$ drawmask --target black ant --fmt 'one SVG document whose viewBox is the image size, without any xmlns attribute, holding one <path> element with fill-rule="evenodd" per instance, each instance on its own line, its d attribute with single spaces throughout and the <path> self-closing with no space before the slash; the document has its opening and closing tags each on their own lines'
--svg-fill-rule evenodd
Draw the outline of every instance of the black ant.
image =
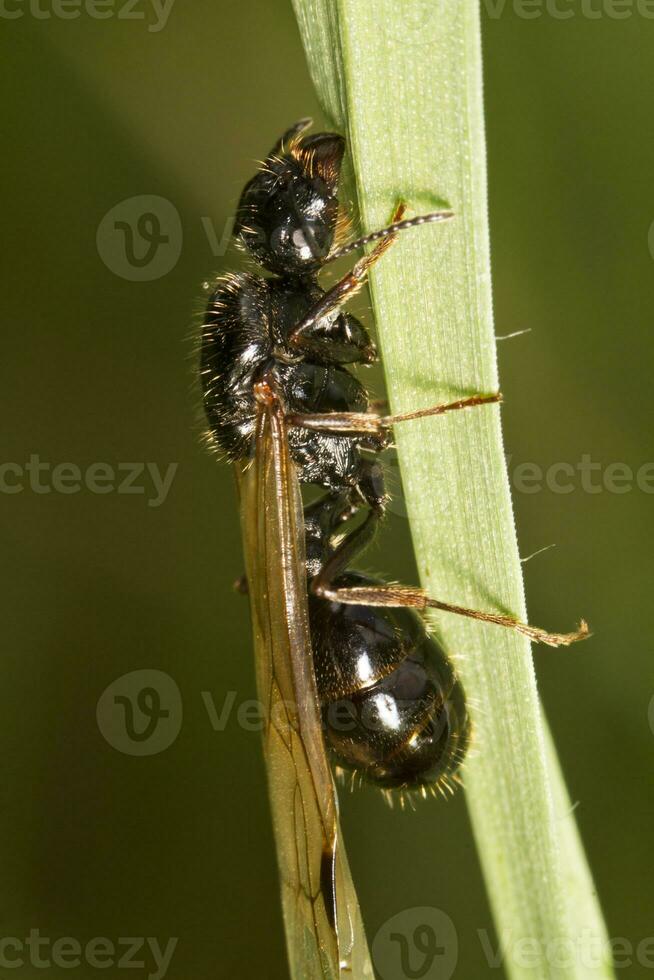
<svg viewBox="0 0 654 980">
<path fill-rule="evenodd" d="M 505 616 L 476 611 L 430 599 L 420 589 L 390 586 L 348 568 L 353 559 L 370 543 L 387 503 L 382 470 L 374 455 L 388 446 L 388 430 L 400 421 L 498 402 L 500 394 L 481 395 L 399 416 L 381 416 L 370 412 L 367 391 L 346 365 L 372 363 L 378 355 L 363 323 L 341 308 L 361 286 L 368 271 L 404 229 L 452 218 L 448 209 L 406 220 L 400 204 L 390 225 L 349 244 L 341 244 L 345 225 L 336 194 L 346 142 L 338 133 L 304 134 L 311 120 L 302 120 L 283 135 L 245 188 L 238 207 L 234 233 L 241 246 L 272 276 L 247 273 L 219 278 L 210 300 L 202 332 L 201 369 L 204 405 L 213 445 L 233 462 L 252 458 L 260 399 L 264 397 L 281 405 L 289 451 L 300 482 L 324 487 L 328 494 L 305 508 L 304 522 L 309 618 L 316 680 L 327 743 L 338 766 L 357 771 L 381 788 L 420 789 L 450 787 L 465 753 L 471 731 L 463 689 L 445 652 L 428 632 L 418 611 L 432 607 L 513 628 L 535 640 L 557 645 L 570 643 L 588 634 L 584 622 L 576 634 L 551 634 Z M 327 263 L 373 241 L 378 244 L 327 292 L 318 284 L 318 274 Z M 344 524 L 359 515 L 359 525 L 343 533 Z"/>
</svg>

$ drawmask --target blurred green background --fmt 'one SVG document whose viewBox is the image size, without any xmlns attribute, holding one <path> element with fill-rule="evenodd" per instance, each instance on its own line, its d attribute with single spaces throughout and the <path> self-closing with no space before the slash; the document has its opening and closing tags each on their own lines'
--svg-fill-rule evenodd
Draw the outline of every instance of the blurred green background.
<svg viewBox="0 0 654 980">
<path fill-rule="evenodd" d="M 14 2 L 2 9 L 4 327 L 2 473 L 3 634 L 0 733 L 4 774 L 0 796 L 0 937 L 72 937 L 82 944 L 95 937 L 179 937 L 167 973 L 168 978 L 286 978 L 276 874 L 258 734 L 238 724 L 237 708 L 255 696 L 247 603 L 231 590 L 243 564 L 231 472 L 204 453 L 199 441 L 189 342 L 205 279 L 240 261 L 221 247 L 241 187 L 279 133 L 298 116 L 318 113 L 292 13 L 285 2 L 174 2 L 168 17 L 143 0 L 129 9 L 123 0 L 67 20 L 72 8 Z M 654 963 L 637 946 L 654 933 L 652 890 L 654 693 L 651 567 L 654 467 L 649 467 L 649 494 L 637 485 L 638 468 L 652 461 L 654 204 L 651 72 L 654 24 L 636 8 L 619 20 L 598 0 L 592 19 L 574 2 L 570 19 L 518 17 L 511 4 L 488 4 L 483 17 L 496 333 L 531 332 L 499 344 L 509 465 L 595 462 L 594 492 L 560 470 L 555 478 L 572 486 L 570 493 L 515 491 L 521 554 L 557 544 L 525 566 L 531 621 L 564 628 L 576 613 L 586 615 L 597 635 L 577 651 L 536 654 L 540 684 L 612 937 L 620 938 L 620 976 L 650 976 Z M 396 912 L 423 905 L 444 909 L 457 927 L 459 979 L 493 975 L 483 945 L 495 941 L 462 795 L 408 812 L 391 811 L 372 790 L 342 795 L 348 847 L 370 937 Z M 145 758 L 119 751 L 99 731 L 95 705 L 108 684 L 137 669 L 160 669 L 175 680 L 183 702 L 183 724 L 171 747 Z M 106 463 L 121 482 L 129 461 L 178 467 L 161 505 L 146 470 L 134 480 L 143 493 L 93 492 L 84 482 L 93 463 Z M 393 515 L 370 564 L 405 579 L 414 575 L 406 521 Z M 181 226 L 141 224 L 147 240 L 135 236 L 136 264 L 125 259 L 129 229 L 115 231 L 113 220 L 132 222 L 161 202 L 131 202 L 101 222 L 120 202 L 140 196 L 165 198 Z M 53 468 L 64 462 L 80 468 L 80 492 L 56 492 Z M 611 463 L 625 463 L 634 473 L 618 494 L 602 484 Z M 171 232 L 154 265 L 137 265 L 158 232 Z M 34 454 L 45 464 L 37 491 L 23 467 Z M 134 977 L 156 973 L 152 953 L 140 951 Z M 26 950 L 14 976 L 43 975 Z M 212 726 L 208 704 L 219 713 L 234 700 L 222 731 Z M 99 970 L 85 961 L 72 974 L 86 980 Z M 104 976 L 123 976 L 115 957 Z M 2 946 L 7 962 L 20 954 Z"/>
</svg>

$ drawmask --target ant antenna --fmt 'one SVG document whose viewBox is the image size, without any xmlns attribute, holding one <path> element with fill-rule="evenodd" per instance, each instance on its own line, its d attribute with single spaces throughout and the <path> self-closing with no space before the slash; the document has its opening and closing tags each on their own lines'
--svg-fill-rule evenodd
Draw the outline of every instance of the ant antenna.
<svg viewBox="0 0 654 980">
<path fill-rule="evenodd" d="M 454 212 L 450 210 L 441 210 L 396 222 L 384 228 L 362 237 L 338 249 L 330 254 L 325 261 L 329 262 L 342 257 L 359 248 L 374 241 L 392 236 L 403 230 L 425 224 L 445 221 L 454 217 Z"/>
</svg>

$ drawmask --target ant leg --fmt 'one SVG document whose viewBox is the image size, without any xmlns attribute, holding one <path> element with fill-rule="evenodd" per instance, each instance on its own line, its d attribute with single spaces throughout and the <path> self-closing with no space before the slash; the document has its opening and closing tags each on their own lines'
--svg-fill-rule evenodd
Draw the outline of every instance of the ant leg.
<svg viewBox="0 0 654 980">
<path fill-rule="evenodd" d="M 373 413 L 321 413 L 309 414 L 289 413 L 285 418 L 289 424 L 316 431 L 342 435 L 353 435 L 378 434 L 398 423 L 415 419 L 439 415 L 453 411 L 501 402 L 502 398 L 501 392 L 489 395 L 478 395 L 448 403 L 397 415 L 380 416 Z"/>
<path fill-rule="evenodd" d="M 329 492 L 311 503 L 306 505 L 303 512 L 304 518 L 305 534 L 314 531 L 322 539 L 336 532 L 339 526 L 353 516 L 360 506 L 352 500 L 352 491 L 348 489 L 344 492 Z"/>
<path fill-rule="evenodd" d="M 330 589 L 329 585 L 345 571 L 357 555 L 364 551 L 372 541 L 383 516 L 383 508 L 379 507 L 370 509 L 365 519 L 358 527 L 346 534 L 311 582 L 310 591 L 317 596 L 339 603 L 341 591 L 346 592 L 358 590 L 350 590 Z M 350 604 L 369 605 L 365 600 L 348 603 Z"/>
<path fill-rule="evenodd" d="M 453 212 L 446 210 L 433 212 L 410 219 L 401 220 L 407 206 L 400 201 L 395 209 L 390 225 L 363 237 L 331 253 L 324 263 L 333 261 L 370 242 L 377 241 L 377 245 L 371 251 L 356 262 L 352 270 L 323 295 L 292 330 L 288 339 L 289 344 L 307 351 L 319 352 L 334 359 L 343 358 L 349 362 L 357 360 L 371 364 L 376 358 L 376 349 L 361 326 L 354 332 L 354 336 L 338 349 L 334 347 L 333 338 L 327 338 L 321 333 L 324 329 L 323 319 L 341 306 L 360 289 L 369 270 L 397 239 L 401 231 L 424 224 L 443 221 L 453 217 Z M 346 347 L 347 357 L 343 356 Z"/>
<path fill-rule="evenodd" d="M 589 628 L 585 621 L 581 621 L 576 631 L 564 634 L 554 633 L 522 622 L 511 616 L 472 609 L 432 598 L 421 588 L 393 585 L 342 587 L 334 587 L 334 582 L 347 569 L 358 554 L 366 549 L 373 539 L 383 514 L 383 504 L 371 508 L 363 523 L 346 535 L 312 580 L 310 584 L 310 591 L 317 596 L 336 603 L 390 608 L 409 607 L 421 611 L 432 608 L 511 629 L 527 637 L 534 642 L 544 643 L 553 646 L 566 646 L 589 637 Z"/>
<path fill-rule="evenodd" d="M 424 224 L 445 221 L 455 216 L 453 211 L 445 209 L 420 215 L 410 219 L 398 220 L 407 208 L 401 202 L 396 209 L 393 223 L 388 226 L 364 236 L 330 253 L 324 263 L 336 260 L 365 245 L 378 240 L 389 237 L 396 239 L 398 232 Z"/>
<path fill-rule="evenodd" d="M 563 634 L 555 633 L 524 623 L 510 616 L 471 609 L 432 598 L 419 588 L 396 585 L 343 588 L 331 588 L 334 566 L 340 571 L 343 566 L 333 560 L 337 557 L 338 550 L 311 584 L 311 590 L 317 595 L 330 601 L 345 604 L 395 608 L 410 607 L 421 611 L 432 608 L 511 629 L 527 637 L 532 641 L 555 646 L 568 645 L 586 638 L 590 635 L 587 623 L 582 619 L 576 631 Z M 339 546 L 345 550 L 348 538 Z"/>
<path fill-rule="evenodd" d="M 364 256 L 355 263 L 353 269 L 323 295 L 318 302 L 314 304 L 289 334 L 288 341 L 290 345 L 307 349 L 313 349 L 318 340 L 312 337 L 312 333 L 323 318 L 340 307 L 361 288 L 368 270 L 375 264 L 394 242 L 398 234 L 390 231 L 375 247 L 369 254 Z M 404 212 L 406 206 L 402 202 L 396 207 L 393 217 L 393 223 L 397 222 Z M 373 347 L 372 353 L 362 358 L 365 360 L 373 360 L 375 355 Z M 326 338 L 321 338 L 323 345 Z"/>
<path fill-rule="evenodd" d="M 381 516 L 385 509 L 388 499 L 385 487 L 383 467 L 373 459 L 361 459 L 358 469 L 356 482 L 353 487 L 353 491 L 358 495 L 359 503 L 355 510 L 361 509 L 361 501 Z"/>
<path fill-rule="evenodd" d="M 306 559 L 308 568 L 314 567 L 318 571 L 322 566 L 322 559 L 324 551 L 324 542 L 329 540 L 338 530 L 341 525 L 353 517 L 362 506 L 362 500 L 354 502 L 352 488 L 339 493 L 330 492 L 304 507 L 303 514 Z M 249 585 L 247 577 L 244 573 L 233 584 L 234 590 L 242 595 L 249 595 Z M 366 492 L 366 469 L 355 489 L 360 497 L 367 501 Z M 373 481 L 371 476 L 368 481 L 373 487 Z"/>
<path fill-rule="evenodd" d="M 581 619 L 578 629 L 572 633 L 559 634 L 526 624 L 510 616 L 475 610 L 431 598 L 422 589 L 397 585 L 342 588 L 330 588 L 332 581 L 347 567 L 354 556 L 368 545 L 374 536 L 375 524 L 380 515 L 372 510 L 365 522 L 345 539 L 311 584 L 311 590 L 315 595 L 336 603 L 392 608 L 409 607 L 422 611 L 428 608 L 432 608 L 512 629 L 532 640 L 552 646 L 566 646 L 586 638 L 590 635 L 587 623 Z"/>
</svg>

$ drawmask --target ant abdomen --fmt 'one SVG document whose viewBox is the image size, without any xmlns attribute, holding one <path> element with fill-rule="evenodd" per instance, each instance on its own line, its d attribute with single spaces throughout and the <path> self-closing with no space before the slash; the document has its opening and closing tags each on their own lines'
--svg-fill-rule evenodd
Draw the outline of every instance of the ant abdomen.
<svg viewBox="0 0 654 980">
<path fill-rule="evenodd" d="M 321 698 L 325 736 L 336 765 L 360 773 L 366 780 L 384 789 L 411 789 L 446 784 L 459 768 L 469 740 L 469 723 L 463 689 L 446 654 L 433 636 L 429 635 L 420 616 L 412 609 L 349 605 L 310 598 L 310 616 L 318 692 Z M 335 588 L 380 584 L 379 580 L 351 571 L 336 581 Z"/>
</svg>

